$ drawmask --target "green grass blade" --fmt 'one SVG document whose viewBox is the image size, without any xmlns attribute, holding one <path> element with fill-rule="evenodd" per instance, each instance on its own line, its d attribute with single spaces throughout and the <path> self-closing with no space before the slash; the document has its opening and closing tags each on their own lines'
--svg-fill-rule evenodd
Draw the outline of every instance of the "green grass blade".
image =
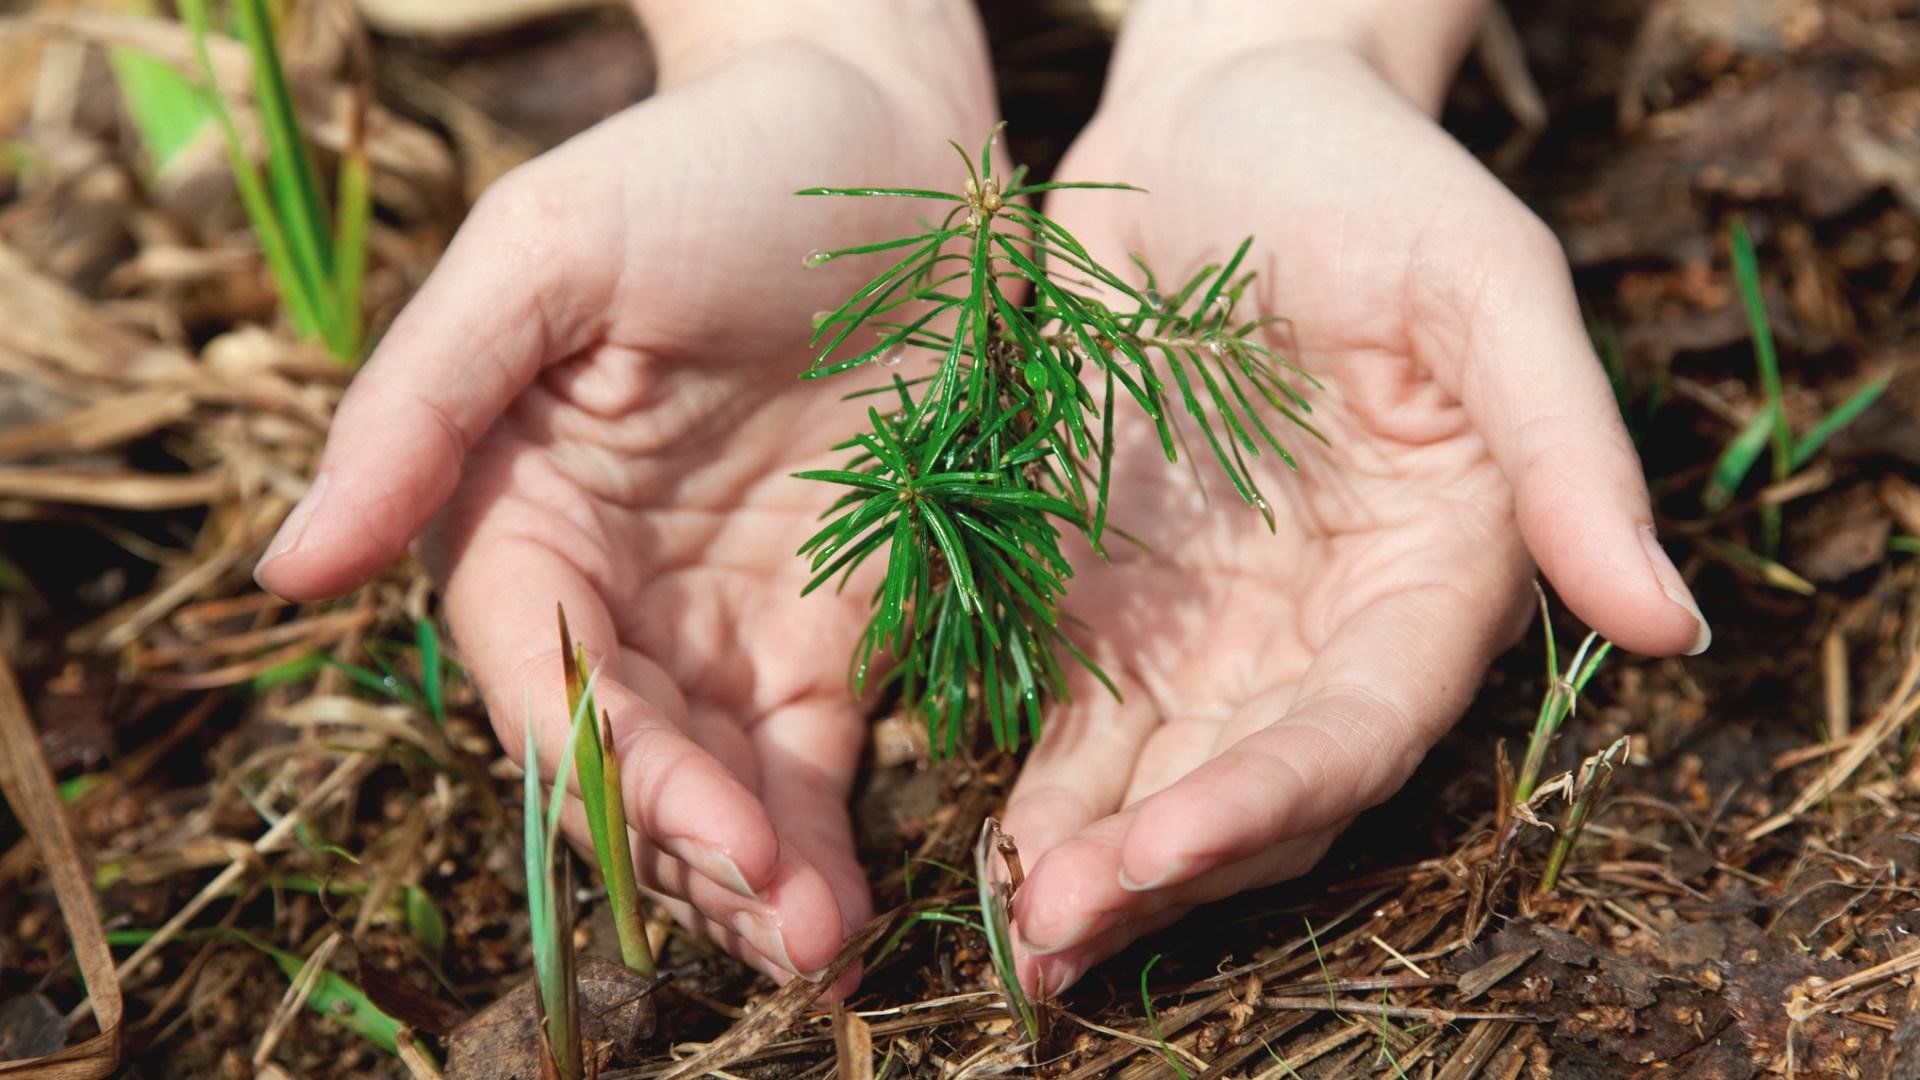
<svg viewBox="0 0 1920 1080">
<path fill-rule="evenodd" d="M 1775 426 L 1774 414 L 1770 411 L 1763 411 L 1754 416 L 1726 447 L 1717 461 L 1701 499 L 1702 505 L 1710 511 L 1719 511 L 1730 505 L 1737 491 L 1768 444 Z"/>
<path fill-rule="evenodd" d="M 303 286 L 321 320 L 321 332 L 331 342 L 336 334 L 325 299 L 330 289 L 332 262 L 328 231 L 315 168 L 301 133 L 275 42 L 273 25 L 264 0 L 237 0 L 234 6 L 235 21 L 252 60 L 256 103 L 266 141 L 268 182 Z"/>
<path fill-rule="evenodd" d="M 609 844 L 606 850 L 598 852 L 624 962 L 642 976 L 653 977 L 656 963 L 648 938 L 628 834 L 620 762 L 613 745 L 610 717 L 603 712 L 597 732 L 603 757 L 603 812 L 606 818 Z"/>
<path fill-rule="evenodd" d="M 221 95 L 207 44 L 207 35 L 211 33 L 206 0 L 179 0 L 179 10 L 190 29 L 198 61 L 207 84 L 206 94 L 226 144 L 237 190 L 297 334 L 305 338 L 318 335 L 320 324 L 312 293 L 304 286 L 275 205 L 258 170 L 252 164 L 231 113 Z"/>
<path fill-rule="evenodd" d="M 438 727 L 445 728 L 445 664 L 437 633 L 430 618 L 423 616 L 416 621 L 416 641 L 421 656 L 423 696 L 429 712 Z"/>
<path fill-rule="evenodd" d="M 1854 421 L 1881 397 L 1890 383 L 1891 375 L 1882 375 L 1862 387 L 1830 412 L 1811 430 L 1797 440 L 1792 447 L 1789 465 L 1795 471 L 1802 467 L 1836 434 Z"/>
<path fill-rule="evenodd" d="M 448 929 L 444 917 L 430 896 L 417 886 L 406 886 L 401 890 L 405 918 L 410 932 L 437 964 L 445 950 Z"/>
<path fill-rule="evenodd" d="M 1763 389 L 1772 421 L 1773 481 L 1783 481 L 1791 474 L 1791 437 L 1785 412 L 1783 391 L 1773 337 L 1760 285 L 1756 255 L 1743 219 L 1736 217 L 1733 223 L 1731 242 L 1735 275 L 1747 314 Z M 1770 530 L 1768 550 L 1770 555 L 1777 550 L 1777 528 Z"/>
<path fill-rule="evenodd" d="M 555 882 L 554 873 L 559 816 L 567 788 L 566 764 L 572 760 L 582 728 L 580 717 L 576 715 L 547 806 L 543 814 L 537 747 L 534 736 L 535 724 L 530 714 L 526 719 L 527 732 L 524 807 L 528 901 L 537 983 L 549 1048 L 561 1076 L 570 1080 L 580 1076 L 577 1002 L 570 920 L 567 916 L 569 894 Z"/>
<path fill-rule="evenodd" d="M 1163 957 L 1158 953 L 1148 960 L 1141 970 L 1139 982 L 1140 997 L 1149 1030 L 1163 1057 L 1181 1080 L 1191 1080 L 1191 1075 L 1182 1059 L 1174 1053 L 1161 1030 L 1149 989 L 1149 975 Z"/>
<path fill-rule="evenodd" d="M 619 762 L 614 751 L 610 717 L 596 706 L 590 681 L 582 677 L 588 666 L 584 647 L 573 641 L 562 609 L 558 614 L 567 705 L 575 723 L 573 737 L 580 736 L 579 724 L 590 724 L 591 736 L 576 742 L 573 758 L 595 852 L 606 885 L 624 961 L 629 967 L 651 978 L 656 966 L 647 938 L 632 859 Z"/>
<path fill-rule="evenodd" d="M 350 365 L 357 365 L 362 358 L 363 332 L 362 291 L 366 261 L 366 241 L 371 209 L 371 171 L 364 147 L 355 142 L 342 155 L 337 169 L 333 276 L 330 299 L 334 312 L 334 339 L 329 342 L 330 349 L 337 358 Z"/>
<path fill-rule="evenodd" d="M 109 48 L 107 55 L 128 113 L 146 148 L 153 173 L 161 173 L 213 119 L 213 110 L 202 91 L 171 65 L 128 47 Z"/>
<path fill-rule="evenodd" d="M 352 981 L 328 969 L 320 969 L 317 974 L 305 1003 L 310 1010 L 342 1024 L 362 1038 L 391 1054 L 397 1054 L 400 1023 L 377 1007 Z M 227 929 L 226 934 L 251 946 L 269 957 L 289 980 L 298 980 L 307 965 L 302 957 L 277 948 L 243 930 Z"/>
</svg>

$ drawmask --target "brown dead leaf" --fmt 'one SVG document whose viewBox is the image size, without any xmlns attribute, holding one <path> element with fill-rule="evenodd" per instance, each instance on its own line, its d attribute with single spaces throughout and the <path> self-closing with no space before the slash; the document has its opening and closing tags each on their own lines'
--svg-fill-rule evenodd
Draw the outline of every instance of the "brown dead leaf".
<svg viewBox="0 0 1920 1080">
<path fill-rule="evenodd" d="M 1817 584 L 1833 584 L 1883 562 L 1892 525 L 1891 518 L 1866 487 L 1862 486 L 1822 502 L 1816 509 L 1817 517 L 1809 518 L 1797 531 L 1805 536 L 1790 560 L 1803 576 Z"/>
<path fill-rule="evenodd" d="M 448 1036 L 471 1018 L 470 1012 L 428 991 L 417 988 L 401 976 L 367 965 L 362 956 L 354 980 L 371 1001 L 383 1012 L 411 1028 L 439 1037 Z"/>
<path fill-rule="evenodd" d="M 546 1059 L 535 981 L 528 980 L 460 1025 L 450 1036 L 446 1076 L 451 1080 L 541 1080 Z M 585 953 L 576 958 L 582 1040 L 592 1045 L 607 1044 L 616 1058 L 630 1054 L 654 1032 L 655 1014 L 651 993 L 660 983 L 646 979 L 621 964 Z"/>
<path fill-rule="evenodd" d="M 113 958 L 107 946 L 91 882 L 81 860 L 79 847 L 39 748 L 39 743 L 11 668 L 0 659 L 0 790 L 36 845 L 54 889 L 99 1025 L 99 1034 L 51 1055 L 0 1062 L 0 1077 L 31 1077 L 35 1080 L 96 1080 L 113 1074 L 119 1066 L 123 1003 Z"/>
</svg>

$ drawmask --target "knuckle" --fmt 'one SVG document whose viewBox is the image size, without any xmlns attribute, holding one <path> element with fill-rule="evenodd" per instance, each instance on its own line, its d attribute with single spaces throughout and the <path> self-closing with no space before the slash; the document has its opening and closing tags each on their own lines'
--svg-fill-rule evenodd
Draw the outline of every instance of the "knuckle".
<svg viewBox="0 0 1920 1080">
<path fill-rule="evenodd" d="M 537 238 L 564 213 L 562 197 L 539 174 L 538 161 L 519 165 L 498 178 L 481 192 L 469 215 L 469 227 L 488 233 Z"/>
</svg>

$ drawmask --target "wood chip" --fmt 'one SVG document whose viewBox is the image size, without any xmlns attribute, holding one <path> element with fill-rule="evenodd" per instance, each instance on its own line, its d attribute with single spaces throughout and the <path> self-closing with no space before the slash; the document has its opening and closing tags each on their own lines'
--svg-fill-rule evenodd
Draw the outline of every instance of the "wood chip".
<svg viewBox="0 0 1920 1080">
<path fill-rule="evenodd" d="M 1473 1002 L 1532 959 L 1539 951 L 1537 947 L 1507 951 L 1460 976 L 1457 984 L 1459 999 L 1464 1002 Z"/>
</svg>

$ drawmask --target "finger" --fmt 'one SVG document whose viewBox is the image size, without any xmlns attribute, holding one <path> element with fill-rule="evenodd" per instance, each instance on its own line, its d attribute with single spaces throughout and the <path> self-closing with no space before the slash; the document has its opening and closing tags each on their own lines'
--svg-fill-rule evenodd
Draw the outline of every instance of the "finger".
<svg viewBox="0 0 1920 1080">
<path fill-rule="evenodd" d="M 1024 952 L 1016 945 L 1015 969 L 1024 989 L 1035 996 L 1045 998 L 1056 997 L 1070 988 L 1097 965 L 1141 939 L 1177 922 L 1192 909 L 1186 906 L 1168 906 L 1137 919 L 1126 920 L 1106 930 L 1081 946 L 1042 956 Z"/>
<path fill-rule="evenodd" d="M 1121 885 L 1146 892 L 1189 880 L 1284 841 L 1318 831 L 1386 798 L 1404 782 L 1429 747 L 1463 710 L 1510 623 L 1512 604 L 1489 604 L 1469 576 L 1466 586 L 1431 585 L 1394 593 L 1370 603 L 1338 627 L 1305 674 L 1298 695 L 1284 714 L 1137 806 L 1124 840 Z"/>
<path fill-rule="evenodd" d="M 563 606 L 576 641 L 602 643 L 617 641 L 609 612 L 584 576 L 543 539 L 524 538 L 482 522 L 462 549 L 449 554 L 444 593 L 449 623 L 487 702 L 497 732 L 512 757 L 521 755 L 530 711 L 545 769 L 551 776 L 563 753 L 569 727 L 564 706 L 564 676 L 553 612 L 555 602 Z M 774 881 L 780 855 L 776 834 L 759 801 L 739 778 L 684 734 L 660 702 L 635 694 L 624 670 L 602 670 L 595 685 L 596 700 L 610 718 L 629 820 L 653 844 L 742 896 L 751 897 Z M 513 517 L 512 508 L 496 504 L 487 514 L 500 520 Z"/>
<path fill-rule="evenodd" d="M 1658 655 L 1703 652 L 1712 634 L 1684 580 L 1654 535 L 1651 508 L 1642 470 L 1607 380 L 1584 329 L 1565 258 L 1554 235 L 1528 214 L 1510 238 L 1475 238 L 1482 251 L 1498 251 L 1499 269 L 1486 271 L 1476 283 L 1476 295 L 1458 307 L 1471 322 L 1464 332 L 1468 343 L 1455 390 L 1514 490 L 1518 522 L 1534 559 L 1568 605 L 1593 628 L 1625 648 Z"/>
<path fill-rule="evenodd" d="M 758 898 L 744 897 L 647 842 L 639 832 L 629 830 L 635 876 L 651 900 L 675 912 L 677 921 L 776 978 L 815 975 L 835 957 L 843 939 L 843 922 L 833 891 L 821 874 L 796 855 L 786 856 Z M 582 802 L 570 793 L 562 808 L 562 829 L 585 861 L 598 865 Z"/>
<path fill-rule="evenodd" d="M 1036 991 L 1056 995 L 1073 985 L 1094 966 L 1132 945 L 1135 941 L 1180 919 L 1195 907 L 1300 876 L 1317 864 L 1352 819 L 1323 830 L 1279 844 L 1248 859 L 1214 869 L 1191 881 L 1147 893 L 1118 889 L 1119 895 L 1112 898 L 1112 915 L 1097 922 L 1088 938 L 1043 954 L 1029 953 L 1016 943 L 1016 967 L 1024 985 Z"/>
<path fill-rule="evenodd" d="M 1084 679 L 1070 703 L 1054 709 L 1022 767 L 1002 818 L 1003 829 L 1018 845 L 1023 858 L 1033 865 L 1060 843 L 1120 808 L 1130 774 L 1159 718 L 1148 695 L 1138 685 L 1119 685 L 1122 695 L 1119 701 L 1091 679 Z"/>
<path fill-rule="evenodd" d="M 872 902 L 867 877 L 857 861 L 847 804 L 865 740 L 865 726 L 850 700 L 842 693 L 829 700 L 817 699 L 799 702 L 776 710 L 753 728 L 752 737 L 758 759 L 763 763 L 762 800 L 771 819 L 776 823 L 783 849 L 795 852 L 824 877 L 836 901 L 842 936 L 860 927 L 872 917 Z"/>
<path fill-rule="evenodd" d="M 596 217 L 580 207 L 607 205 L 617 170 L 579 168 L 565 152 L 531 161 L 495 183 L 482 197 L 429 278 L 393 325 L 338 407 L 316 477 L 306 495 L 288 516 L 255 572 L 262 586 L 291 599 L 314 599 L 347 591 L 396 557 L 445 502 L 459 481 L 463 458 L 544 365 L 584 348 L 604 317 L 620 263 L 617 230 L 595 227 Z"/>
<path fill-rule="evenodd" d="M 721 922 L 710 917 L 683 901 L 668 899 L 660 901 L 662 907 L 680 924 L 694 934 L 715 944 L 739 960 L 782 985 L 800 977 L 762 953 L 749 941 Z M 863 973 L 862 964 L 857 961 L 841 977 L 822 992 L 828 1000 L 849 998 L 857 988 Z"/>
<path fill-rule="evenodd" d="M 1178 911 L 1295 877 L 1312 868 L 1351 818 L 1311 833 L 1271 844 L 1247 858 L 1218 865 L 1189 880 L 1150 890 L 1129 889 L 1121 880 L 1124 843 L 1138 813 L 1137 807 L 1103 819 L 1066 841 L 1040 860 L 1015 898 L 1016 958 L 1026 957 L 1022 980 L 1033 970 L 1052 969 L 1054 976 L 1031 983 L 1057 990 L 1073 980 L 1057 974 L 1068 969 L 1077 975 L 1138 937 L 1167 912 Z"/>
</svg>

